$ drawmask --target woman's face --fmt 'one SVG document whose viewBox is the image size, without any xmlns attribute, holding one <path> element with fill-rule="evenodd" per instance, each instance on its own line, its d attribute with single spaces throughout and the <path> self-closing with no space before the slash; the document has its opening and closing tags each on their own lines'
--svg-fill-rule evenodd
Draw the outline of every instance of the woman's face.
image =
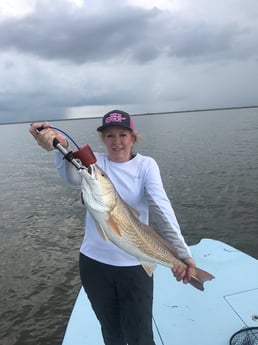
<svg viewBox="0 0 258 345">
<path fill-rule="evenodd" d="M 131 131 L 119 126 L 109 126 L 103 133 L 103 141 L 107 149 L 108 155 L 110 160 L 121 163 L 131 160 L 131 155 L 132 147 L 135 142 L 135 138 Z"/>
</svg>

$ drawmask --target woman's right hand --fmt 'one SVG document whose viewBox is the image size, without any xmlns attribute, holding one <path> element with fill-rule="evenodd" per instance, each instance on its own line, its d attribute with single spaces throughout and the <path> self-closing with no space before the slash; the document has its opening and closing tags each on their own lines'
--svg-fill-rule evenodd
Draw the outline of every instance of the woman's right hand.
<svg viewBox="0 0 258 345">
<path fill-rule="evenodd" d="M 55 137 L 61 144 L 63 146 L 67 148 L 68 147 L 68 143 L 65 137 L 55 130 L 51 128 L 48 128 L 52 125 L 48 122 L 43 122 L 45 123 L 35 123 L 31 124 L 31 126 L 29 130 L 39 145 L 43 148 L 48 151 L 50 151 L 54 150 L 53 141 Z"/>
</svg>

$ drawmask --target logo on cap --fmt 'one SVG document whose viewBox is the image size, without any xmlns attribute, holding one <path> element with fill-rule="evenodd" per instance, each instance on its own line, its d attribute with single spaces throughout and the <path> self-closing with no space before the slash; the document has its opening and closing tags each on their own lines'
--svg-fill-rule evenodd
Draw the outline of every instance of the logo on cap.
<svg viewBox="0 0 258 345">
<path fill-rule="evenodd" d="M 105 123 L 117 122 L 120 123 L 124 120 L 126 120 L 126 118 L 125 117 L 121 117 L 123 116 L 119 113 L 113 113 L 109 114 L 109 116 L 105 118 Z"/>
</svg>

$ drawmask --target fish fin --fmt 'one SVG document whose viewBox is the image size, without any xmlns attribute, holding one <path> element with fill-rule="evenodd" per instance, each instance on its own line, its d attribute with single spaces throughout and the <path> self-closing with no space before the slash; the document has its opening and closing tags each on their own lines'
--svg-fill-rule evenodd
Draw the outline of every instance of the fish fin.
<svg viewBox="0 0 258 345">
<path fill-rule="evenodd" d="M 102 227 L 100 225 L 96 224 L 96 226 L 98 230 L 101 237 L 105 240 L 109 240 L 109 239 L 106 234 Z"/>
<path fill-rule="evenodd" d="M 141 262 L 141 264 L 145 271 L 148 275 L 149 276 L 151 277 L 153 273 L 154 270 L 156 269 L 157 265 L 153 263 L 145 262 Z"/>
<path fill-rule="evenodd" d="M 215 277 L 211 274 L 205 271 L 198 268 L 195 268 L 195 271 L 189 283 L 196 288 L 202 291 L 204 290 L 203 282 L 208 281 L 214 279 Z"/>
<path fill-rule="evenodd" d="M 112 230 L 115 233 L 121 237 L 121 233 L 119 228 L 117 224 L 112 217 L 108 217 L 110 218 L 107 220 L 108 225 Z"/>
</svg>

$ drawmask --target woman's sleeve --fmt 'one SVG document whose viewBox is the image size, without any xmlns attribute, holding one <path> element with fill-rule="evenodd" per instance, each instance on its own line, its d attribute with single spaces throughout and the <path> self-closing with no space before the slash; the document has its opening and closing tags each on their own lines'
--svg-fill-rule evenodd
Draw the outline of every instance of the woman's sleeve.
<svg viewBox="0 0 258 345">
<path fill-rule="evenodd" d="M 176 251 L 179 258 L 184 259 L 190 258 L 192 256 L 189 248 L 186 244 L 179 225 L 174 211 L 166 193 L 164 189 L 163 184 L 161 177 L 159 168 L 155 160 L 149 157 L 149 161 L 147 165 L 145 177 L 145 191 L 149 206 L 151 216 L 155 224 L 155 230 L 165 239 L 169 242 Z"/>
<path fill-rule="evenodd" d="M 54 151 L 55 155 L 55 162 L 56 168 L 63 182 L 67 184 L 80 185 L 81 183 L 81 177 L 76 168 L 70 163 L 66 160 L 65 160 L 63 155 L 58 151 Z"/>
</svg>

